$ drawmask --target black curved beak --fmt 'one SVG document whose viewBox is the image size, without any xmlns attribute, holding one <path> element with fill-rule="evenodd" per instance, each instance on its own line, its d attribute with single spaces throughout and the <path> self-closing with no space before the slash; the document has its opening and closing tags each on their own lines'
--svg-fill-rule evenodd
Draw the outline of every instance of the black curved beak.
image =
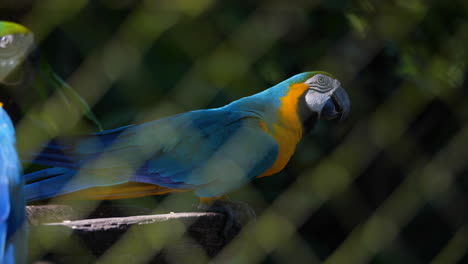
<svg viewBox="0 0 468 264">
<path fill-rule="evenodd" d="M 348 95 L 344 89 L 340 86 L 335 91 L 332 96 L 332 99 L 335 104 L 336 107 L 338 112 L 342 114 L 341 115 L 340 120 L 342 121 L 346 119 L 349 115 L 351 106 L 350 101 Z"/>
<path fill-rule="evenodd" d="M 320 115 L 320 119 L 332 120 L 333 119 L 340 118 L 340 122 L 344 120 L 348 117 L 350 110 L 350 101 L 348 96 L 345 90 L 340 86 L 335 90 L 330 99 L 328 99 L 323 108 Z"/>
</svg>

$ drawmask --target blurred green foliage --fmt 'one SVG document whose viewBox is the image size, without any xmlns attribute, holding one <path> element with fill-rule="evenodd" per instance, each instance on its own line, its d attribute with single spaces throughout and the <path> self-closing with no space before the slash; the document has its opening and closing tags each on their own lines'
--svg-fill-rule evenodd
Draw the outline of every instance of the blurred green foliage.
<svg viewBox="0 0 468 264">
<path fill-rule="evenodd" d="M 250 226 L 218 257 L 226 256 L 240 244 L 248 243 L 248 250 L 236 253 L 237 263 L 305 263 L 323 261 L 327 263 L 455 263 L 468 262 L 467 222 L 468 181 L 466 124 L 467 119 L 468 5 L 466 1 L 411 0 L 379 1 L 375 0 L 291 1 L 215 1 L 211 0 L 143 1 L 124 0 L 76 1 L 8 1 L 0 3 L 0 19 L 24 23 L 36 33 L 43 53 L 54 69 L 84 97 L 106 129 L 146 121 L 189 110 L 220 106 L 237 99 L 260 91 L 296 73 L 312 70 L 324 70 L 336 75 L 350 95 L 353 109 L 351 118 L 342 124 L 320 122 L 311 135 L 305 137 L 286 169 L 278 175 L 261 179 L 232 194 L 233 199 L 245 200 L 255 208 L 259 217 L 256 225 Z M 155 210 L 187 209 L 171 196 L 116 202 L 152 206 L 162 201 L 167 203 Z M 88 133 L 94 129 L 84 123 L 77 125 L 71 119 L 67 133 Z M 28 126 L 19 121 L 19 140 L 32 136 L 33 130 L 21 131 Z M 191 200 L 196 199 L 188 194 L 176 194 Z"/>
</svg>

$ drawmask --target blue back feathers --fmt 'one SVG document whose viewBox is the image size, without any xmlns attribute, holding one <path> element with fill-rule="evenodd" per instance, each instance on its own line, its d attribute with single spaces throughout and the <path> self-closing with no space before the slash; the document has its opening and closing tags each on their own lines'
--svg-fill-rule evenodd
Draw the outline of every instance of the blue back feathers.
<svg viewBox="0 0 468 264">
<path fill-rule="evenodd" d="M 173 188 L 201 188 L 208 184 L 229 185 L 218 189 L 217 194 L 207 193 L 200 194 L 207 196 L 218 195 L 247 181 L 267 169 L 276 158 L 277 146 L 273 139 L 258 130 L 258 125 L 251 121 L 258 117 L 249 112 L 210 109 L 190 112 L 138 125 L 91 135 L 71 143 L 63 143 L 65 151 L 61 154 L 57 152 L 60 143 L 54 142 L 43 151 L 35 160 L 40 164 L 62 167 L 48 169 L 27 175 L 27 180 L 35 181 L 25 187 L 28 201 L 48 198 L 92 187 L 115 185 L 131 181 L 158 185 Z M 240 151 L 232 155 L 232 149 L 240 138 L 232 138 L 241 135 L 249 145 L 245 145 L 244 149 L 256 144 L 268 143 L 269 148 L 258 155 L 269 162 L 260 168 L 254 164 L 259 157 L 252 158 L 249 162 L 244 159 L 249 156 Z M 231 177 L 225 180 L 230 184 L 217 180 L 221 174 L 230 174 L 229 166 L 249 168 L 242 172 L 242 177 L 236 180 Z M 240 164 L 223 164 L 226 159 L 235 160 Z M 80 168 L 80 176 L 76 174 Z M 229 152 L 232 157 L 227 157 Z M 219 171 L 222 166 L 224 171 Z"/>
<path fill-rule="evenodd" d="M 98 133 L 76 139 L 67 139 L 51 142 L 36 158 L 35 163 L 57 167 L 27 175 L 26 195 L 28 201 L 43 199 L 93 187 L 116 185 L 129 182 L 149 183 L 175 189 L 186 188 L 195 189 L 195 193 L 202 197 L 219 196 L 258 176 L 271 167 L 278 156 L 278 143 L 261 128 L 264 123 L 271 124 L 277 121 L 278 112 L 281 102 L 280 98 L 287 94 L 292 84 L 303 82 L 312 76 L 315 72 L 309 72 L 296 75 L 262 92 L 236 101 L 221 108 L 193 111 L 138 125 L 134 125 Z"/>
</svg>

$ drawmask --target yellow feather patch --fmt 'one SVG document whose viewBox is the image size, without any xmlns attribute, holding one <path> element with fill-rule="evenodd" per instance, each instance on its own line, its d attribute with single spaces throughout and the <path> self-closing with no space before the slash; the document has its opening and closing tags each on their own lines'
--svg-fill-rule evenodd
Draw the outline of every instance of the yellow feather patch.
<svg viewBox="0 0 468 264">
<path fill-rule="evenodd" d="M 180 192 L 189 191 L 189 189 L 174 189 L 157 185 L 133 182 L 128 182 L 130 183 L 125 183 L 111 186 L 95 187 L 86 189 L 68 194 L 63 195 L 59 196 L 63 199 L 67 199 L 71 200 L 75 199 L 98 200 L 112 200 L 121 199 L 134 198 L 153 195 L 162 195 L 167 194 L 173 192 Z"/>
<path fill-rule="evenodd" d="M 285 167 L 294 153 L 297 144 L 302 137 L 302 126 L 301 121 L 298 115 L 297 108 L 299 99 L 304 93 L 308 89 L 308 85 L 304 83 L 297 83 L 299 84 L 294 84 L 289 87 L 289 91 L 285 96 L 281 97 L 281 105 L 278 112 L 278 123 L 273 124 L 272 131 L 269 130 L 266 125 L 261 123 L 261 127 L 268 133 L 275 138 L 279 145 L 279 151 L 277 159 L 271 168 L 258 177 L 262 177 L 271 175 L 280 171 Z"/>
<path fill-rule="evenodd" d="M 223 195 L 224 196 L 208 197 L 201 197 L 199 198 L 200 202 L 200 204 L 210 205 L 214 203 L 217 200 L 222 200 L 227 199 L 227 196 Z"/>
</svg>

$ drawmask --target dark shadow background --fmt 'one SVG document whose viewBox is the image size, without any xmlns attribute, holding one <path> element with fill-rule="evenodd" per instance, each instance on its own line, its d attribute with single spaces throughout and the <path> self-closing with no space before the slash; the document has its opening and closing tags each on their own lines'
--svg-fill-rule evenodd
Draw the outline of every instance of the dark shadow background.
<svg viewBox="0 0 468 264">
<path fill-rule="evenodd" d="M 256 210 L 258 215 L 300 177 L 314 171 L 329 159 L 345 168 L 349 177 L 344 180 L 332 173 L 316 176 L 330 191 L 319 207 L 310 211 L 306 220 L 298 228 L 298 234 L 307 248 L 320 260 L 325 260 L 344 244 L 364 243 L 364 234 L 356 241 L 347 239 L 360 229 L 391 197 L 398 197 L 399 189 L 410 175 L 427 175 L 425 168 L 434 159 L 439 160 L 435 177 L 419 177 L 408 192 L 422 198 L 422 202 L 408 211 L 403 209 L 414 200 L 396 199 L 395 215 L 382 214 L 382 218 L 397 222 L 394 236 L 375 240 L 385 242 L 362 261 L 374 263 L 427 263 L 449 249 L 447 254 L 462 263 L 467 262 L 468 185 L 467 140 L 455 141 L 460 150 L 444 157 L 447 147 L 465 129 L 468 118 L 467 91 L 468 4 L 464 1 L 348 1 L 344 0 L 322 1 L 179 1 L 154 1 L 154 22 L 163 13 L 172 24 L 153 41 L 140 37 L 128 42 L 144 43 L 140 62 L 134 65 L 130 60 L 116 61 L 124 66 L 120 76 L 114 80 L 111 74 L 103 77 L 108 88 L 96 101 L 93 110 L 106 129 L 146 121 L 181 112 L 202 108 L 221 106 L 238 98 L 258 92 L 300 72 L 312 70 L 329 71 L 339 78 L 350 95 L 352 106 L 352 115 L 345 123 L 320 122 L 312 133 L 306 136 L 286 169 L 277 175 L 257 180 L 252 184 L 257 196 L 243 196 L 247 191 L 241 189 L 231 195 L 233 199 L 247 200 Z M 124 0 L 76 1 L 77 11 L 52 6 L 40 8 L 40 1 L 3 1 L 0 5 L 0 19 L 24 23 L 39 35 L 41 55 L 46 57 L 60 76 L 73 82 L 73 77 L 85 63 L 91 63 L 119 33 L 123 24 L 139 7 L 141 1 Z M 6 106 L 18 122 L 22 117 L 10 99 Z M 93 128 L 84 121 L 73 133 L 92 132 Z M 263 259 L 265 263 L 283 262 L 274 252 Z M 153 21 L 149 15 L 137 28 L 144 32 Z M 130 203 L 145 205 L 148 199 L 164 199 L 159 197 L 139 199 Z M 315 189 L 324 190 L 318 185 L 310 188 L 310 196 L 317 196 Z M 301 263 L 300 254 L 297 259 L 289 259 L 290 263 Z M 1 90 L 2 98 L 9 97 L 7 90 Z M 350 264 L 354 262 L 350 253 Z M 80 93 L 81 88 L 73 86 Z M 120 50 L 126 52 L 124 45 Z"/>
</svg>

